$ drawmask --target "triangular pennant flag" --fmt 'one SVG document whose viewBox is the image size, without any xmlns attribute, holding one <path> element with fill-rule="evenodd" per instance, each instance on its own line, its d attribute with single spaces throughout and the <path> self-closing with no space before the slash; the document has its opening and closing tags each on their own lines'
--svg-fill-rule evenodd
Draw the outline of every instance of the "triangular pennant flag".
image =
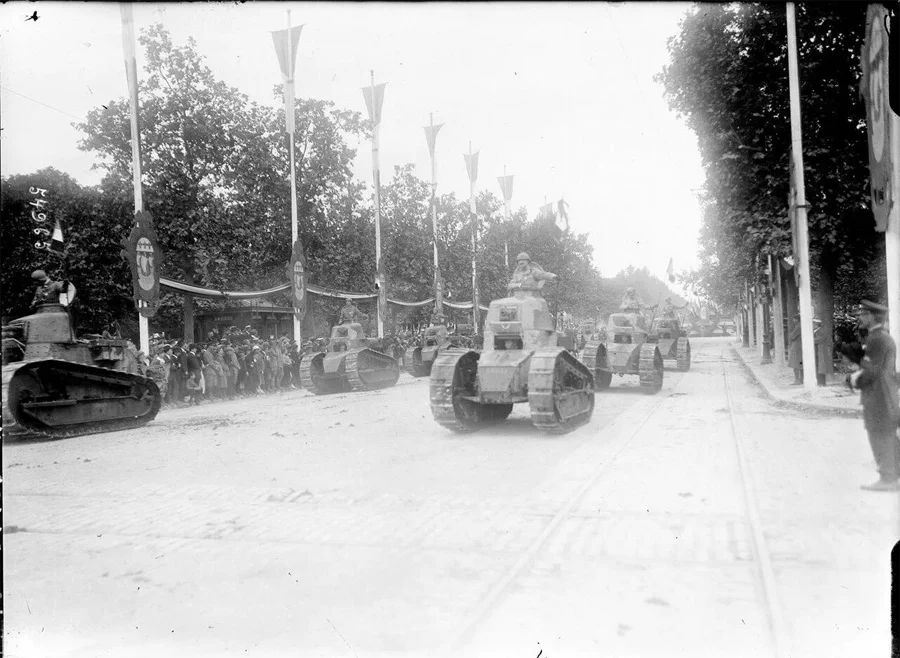
<svg viewBox="0 0 900 658">
<path fill-rule="evenodd" d="M 467 171 L 470 182 L 474 183 L 477 179 L 478 169 L 478 157 L 479 153 L 477 150 L 476 152 L 464 155 Z"/>
<path fill-rule="evenodd" d="M 290 49 L 289 50 L 287 37 L 288 29 L 271 32 L 277 56 L 284 81 L 293 80 L 295 68 L 295 61 L 297 49 L 301 32 L 304 25 L 301 25 L 291 28 L 291 32 Z"/>
<path fill-rule="evenodd" d="M 569 229 L 569 219 L 566 208 L 568 207 L 568 203 L 567 203 L 562 199 L 560 199 L 557 204 L 558 212 L 560 220 L 564 220 L 565 231 Z"/>
<path fill-rule="evenodd" d="M 384 90 L 386 83 L 382 83 L 377 85 L 362 88 L 368 113 L 369 118 L 373 125 L 377 126 L 381 123 L 382 108 L 384 96 Z"/>
<path fill-rule="evenodd" d="M 671 283 L 675 283 L 676 280 L 673 262 L 673 260 L 671 257 L 667 269 L 667 275 L 668 279 Z"/>
<path fill-rule="evenodd" d="M 56 218 L 55 223 L 50 242 L 49 251 L 50 251 L 59 255 L 64 255 L 64 243 L 62 229 L 58 218 Z"/>
<path fill-rule="evenodd" d="M 505 201 L 509 202 L 511 199 L 513 191 L 513 175 L 498 177 L 498 181 L 500 185 L 502 194 Z"/>
<path fill-rule="evenodd" d="M 436 134 L 443 125 L 444 124 L 439 124 L 435 125 L 429 126 L 424 127 L 426 135 L 426 139 L 428 144 L 430 157 L 433 158 L 434 154 Z"/>
</svg>

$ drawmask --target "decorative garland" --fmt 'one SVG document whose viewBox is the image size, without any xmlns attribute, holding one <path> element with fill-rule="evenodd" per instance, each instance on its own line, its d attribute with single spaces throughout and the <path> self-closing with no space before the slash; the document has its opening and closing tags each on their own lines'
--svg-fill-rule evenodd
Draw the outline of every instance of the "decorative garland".
<svg viewBox="0 0 900 658">
<path fill-rule="evenodd" d="M 217 290 L 198 286 L 178 281 L 164 277 L 160 277 L 160 284 L 163 288 L 202 297 L 232 299 L 251 299 L 264 297 L 290 289 L 290 284 L 286 283 L 263 290 L 242 292 Z M 348 298 L 356 300 L 373 300 L 377 298 L 377 294 L 355 293 L 325 288 L 312 284 L 307 284 L 307 293 L 342 299 Z M 399 306 L 410 307 L 422 307 L 434 303 L 434 297 L 425 300 L 414 302 L 408 302 L 389 298 L 388 302 Z M 453 303 L 444 300 L 443 305 L 458 310 L 470 310 L 472 306 L 472 301 Z M 487 307 L 480 305 L 480 309 L 487 311 Z"/>
</svg>

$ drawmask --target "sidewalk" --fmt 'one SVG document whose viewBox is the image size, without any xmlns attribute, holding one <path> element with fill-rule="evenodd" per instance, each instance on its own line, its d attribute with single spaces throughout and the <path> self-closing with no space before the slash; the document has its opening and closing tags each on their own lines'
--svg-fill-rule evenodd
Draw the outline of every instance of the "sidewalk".
<svg viewBox="0 0 900 658">
<path fill-rule="evenodd" d="M 743 347 L 740 342 L 733 342 L 731 348 L 766 394 L 773 401 L 789 406 L 849 416 L 862 417 L 858 391 L 850 391 L 843 381 L 822 387 L 817 387 L 812 391 L 806 391 L 803 386 L 793 385 L 794 377 L 793 371 L 786 366 L 779 366 L 774 363 L 761 365 L 757 347 Z"/>
</svg>

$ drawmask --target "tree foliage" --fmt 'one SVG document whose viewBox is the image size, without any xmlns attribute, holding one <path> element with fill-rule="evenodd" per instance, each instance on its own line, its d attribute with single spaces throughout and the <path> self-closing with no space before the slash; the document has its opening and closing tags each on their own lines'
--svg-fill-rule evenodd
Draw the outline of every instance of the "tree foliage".
<svg viewBox="0 0 900 658">
<path fill-rule="evenodd" d="M 757 3 L 695 6 L 683 18 L 679 34 L 669 40 L 670 62 L 658 76 L 669 104 L 696 134 L 706 175 L 700 250 L 701 266 L 690 280 L 720 304 L 733 305 L 745 280 L 752 282 L 760 275 L 757 253 L 788 255 L 791 251 L 790 222 L 787 211 L 791 146 L 785 5 Z M 847 280 L 865 278 L 877 241 L 867 203 L 867 155 L 864 108 L 859 95 L 859 58 L 864 37 L 866 5 L 847 3 L 806 3 L 797 5 L 797 16 L 804 168 L 810 238 L 811 264 L 816 283 L 841 292 Z"/>
</svg>

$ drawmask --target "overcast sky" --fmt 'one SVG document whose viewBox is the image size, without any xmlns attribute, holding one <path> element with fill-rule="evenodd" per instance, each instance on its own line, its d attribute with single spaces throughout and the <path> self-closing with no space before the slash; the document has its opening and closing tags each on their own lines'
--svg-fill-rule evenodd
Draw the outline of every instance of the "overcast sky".
<svg viewBox="0 0 900 658">
<path fill-rule="evenodd" d="M 595 263 L 606 277 L 629 265 L 645 266 L 662 279 L 670 256 L 679 272 L 696 264 L 699 211 L 695 193 L 703 181 L 695 136 L 669 111 L 652 76 L 667 63 L 666 39 L 676 33 L 687 3 L 626 3 L 520 4 L 231 3 L 135 4 L 136 29 L 161 21 L 179 44 L 192 35 L 216 76 L 260 103 L 279 104 L 272 91 L 281 80 L 270 31 L 286 28 L 288 8 L 294 25 L 305 24 L 297 55 L 297 96 L 331 100 L 339 107 L 366 112 L 361 87 L 368 85 L 370 68 L 375 71 L 376 83 L 387 82 L 381 132 L 383 181 L 392 174 L 394 166 L 413 162 L 421 179 L 430 180 L 430 162 L 423 129 L 431 112 L 442 127 L 436 142 L 439 193 L 453 192 L 466 199 L 469 189 L 463 154 L 470 144 L 480 152 L 478 188 L 500 194 L 497 176 L 514 173 L 513 207 L 526 206 L 531 217 L 543 203 L 567 199 L 572 230 L 589 233 L 595 249 Z M 92 108 L 127 94 L 118 3 L 17 3 L 0 5 L 0 65 L 3 175 L 29 173 L 51 165 L 88 185 L 99 182 L 92 155 L 77 149 L 79 134 L 72 126 Z M 366 141 L 359 148 L 355 173 L 371 185 L 371 150 Z M 25 20 L 37 9 L 38 21 Z M 139 46 L 139 76 L 144 60 Z"/>
</svg>

